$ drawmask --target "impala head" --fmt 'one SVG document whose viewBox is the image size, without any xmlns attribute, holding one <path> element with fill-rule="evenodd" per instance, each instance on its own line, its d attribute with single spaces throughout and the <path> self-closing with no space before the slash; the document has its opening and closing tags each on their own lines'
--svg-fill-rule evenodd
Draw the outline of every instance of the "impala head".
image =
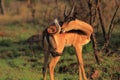
<svg viewBox="0 0 120 80">
<path fill-rule="evenodd" d="M 67 26 L 67 22 L 68 24 L 71 20 L 75 20 L 75 15 L 73 15 L 74 13 L 75 3 L 73 3 L 73 5 L 70 11 L 68 12 L 65 6 L 64 13 L 64 20 L 62 22 L 61 20 L 59 24 L 59 21 L 56 19 L 54 20 L 54 24 L 47 28 L 47 32 L 51 34 L 57 34 L 55 33 L 65 32 L 62 30 L 63 26 Z M 60 24 L 61 23 L 63 24 Z"/>
<path fill-rule="evenodd" d="M 71 20 L 75 20 L 75 16 L 73 15 L 74 13 L 75 4 L 74 3 L 71 9 L 70 12 L 67 11 L 66 6 L 64 11 L 64 20 L 63 21 L 60 21 L 62 24 L 59 23 L 59 21 L 57 19 L 54 20 L 54 25 L 53 26 L 51 26 L 48 28 L 48 32 L 54 34 L 56 33 L 64 32 L 62 29 L 63 28 L 63 26 L 67 26 L 67 23 L 69 23 Z M 62 26 L 61 26 L 62 25 Z"/>
</svg>

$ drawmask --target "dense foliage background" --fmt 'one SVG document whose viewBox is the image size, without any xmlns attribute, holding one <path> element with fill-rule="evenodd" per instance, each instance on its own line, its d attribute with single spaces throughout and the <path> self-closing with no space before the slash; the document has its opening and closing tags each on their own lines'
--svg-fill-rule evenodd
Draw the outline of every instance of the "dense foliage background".
<svg viewBox="0 0 120 80">
<path fill-rule="evenodd" d="M 64 16 L 63 15 L 65 7 L 66 5 L 67 7 L 69 12 L 74 1 L 76 4 L 75 13 L 77 18 L 91 24 L 90 19 L 90 3 L 88 6 L 88 2 L 92 2 L 93 10 L 95 5 L 94 0 L 0 0 L 0 80 L 42 80 L 42 74 L 43 56 L 43 52 L 41 44 L 41 34 L 43 30 L 47 27 L 53 22 L 55 18 L 58 18 L 59 20 L 63 20 Z M 92 24 L 94 28 L 95 32 L 95 37 L 97 41 L 98 49 L 98 56 L 100 61 L 100 65 L 97 64 L 93 53 L 94 53 L 91 41 L 88 45 L 84 46 L 83 54 L 84 64 L 87 75 L 90 80 L 120 80 L 120 48 L 120 44 L 119 46 L 120 40 L 120 10 L 118 10 L 112 24 L 114 27 L 113 32 L 112 30 L 110 41 L 108 47 L 108 51 L 101 51 L 102 48 L 104 43 L 104 38 L 98 14 L 94 16 L 94 14 L 91 14 L 95 17 L 95 21 Z M 69 47 L 70 48 L 65 48 L 63 55 L 61 59 L 56 67 L 55 72 L 55 80 L 77 80 L 78 78 L 78 65 L 75 53 L 73 48 Z M 100 0 L 100 4 L 99 5 L 101 8 L 102 16 L 102 20 L 104 23 L 104 27 L 106 31 L 106 33 L 109 29 L 109 27 L 110 23 L 115 11 L 120 2 L 116 0 L 104 0 Z M 47 78 L 49 79 L 49 74 Z M 118 4 L 116 4 L 116 1 L 117 1 Z"/>
</svg>

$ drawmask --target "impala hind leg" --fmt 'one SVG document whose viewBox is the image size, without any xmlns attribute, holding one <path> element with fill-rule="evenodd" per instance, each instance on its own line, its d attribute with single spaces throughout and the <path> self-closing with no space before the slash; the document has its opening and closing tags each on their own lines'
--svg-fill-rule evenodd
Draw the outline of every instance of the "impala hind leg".
<svg viewBox="0 0 120 80">
<path fill-rule="evenodd" d="M 50 53 L 49 52 L 45 52 L 44 55 L 44 59 L 43 72 L 43 80 L 46 80 L 46 74 L 48 66 L 48 64 Z"/>
<path fill-rule="evenodd" d="M 86 74 L 85 73 L 83 61 L 82 56 L 82 46 L 81 45 L 77 45 L 75 48 L 76 50 L 76 54 L 79 64 L 79 80 L 87 80 Z"/>
<path fill-rule="evenodd" d="M 54 80 L 54 71 L 55 67 L 58 62 L 60 58 L 60 56 L 55 56 L 57 57 L 52 57 L 50 61 L 49 67 L 50 75 L 50 80 Z"/>
</svg>

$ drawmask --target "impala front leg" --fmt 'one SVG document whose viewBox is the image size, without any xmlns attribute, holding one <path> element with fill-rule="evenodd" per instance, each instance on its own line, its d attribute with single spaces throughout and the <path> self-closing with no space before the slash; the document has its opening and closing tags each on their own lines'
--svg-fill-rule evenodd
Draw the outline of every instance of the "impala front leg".
<svg viewBox="0 0 120 80">
<path fill-rule="evenodd" d="M 82 46 L 80 45 L 76 45 L 75 47 L 76 51 L 76 55 L 78 59 L 79 65 L 79 80 L 84 80 L 82 79 L 87 80 L 86 74 L 85 73 L 83 61 L 82 56 Z"/>
<path fill-rule="evenodd" d="M 52 57 L 50 61 L 49 67 L 50 75 L 50 80 L 54 80 L 54 70 L 56 65 L 60 58 L 60 56 L 55 56 L 57 57 Z"/>
</svg>

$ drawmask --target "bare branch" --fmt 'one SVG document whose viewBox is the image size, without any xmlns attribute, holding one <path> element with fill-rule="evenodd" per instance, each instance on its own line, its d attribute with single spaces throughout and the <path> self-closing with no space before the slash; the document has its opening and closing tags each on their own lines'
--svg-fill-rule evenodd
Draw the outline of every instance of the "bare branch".
<svg viewBox="0 0 120 80">
<path fill-rule="evenodd" d="M 108 47 L 111 36 L 113 30 L 115 26 L 113 26 L 113 22 L 117 13 L 117 12 L 119 8 L 119 7 L 118 5 L 114 13 L 110 23 L 108 32 L 107 37 L 107 39 L 103 46 L 103 49 L 107 49 L 107 47 Z M 116 5 L 117 5 L 117 4 L 116 3 Z"/>
<path fill-rule="evenodd" d="M 113 23 L 114 20 L 116 15 L 119 8 L 119 6 L 117 6 L 117 7 L 111 20 L 109 27 L 108 35 L 110 35 L 111 31 L 112 33 L 112 29 L 113 25 L 112 27 Z"/>
<path fill-rule="evenodd" d="M 98 5 L 97 9 L 100 21 L 102 30 L 103 32 L 104 41 L 106 42 L 107 41 L 106 36 L 105 26 L 103 20 L 103 16 L 101 10 L 100 4 L 99 0 L 98 1 L 97 5 Z"/>
</svg>

